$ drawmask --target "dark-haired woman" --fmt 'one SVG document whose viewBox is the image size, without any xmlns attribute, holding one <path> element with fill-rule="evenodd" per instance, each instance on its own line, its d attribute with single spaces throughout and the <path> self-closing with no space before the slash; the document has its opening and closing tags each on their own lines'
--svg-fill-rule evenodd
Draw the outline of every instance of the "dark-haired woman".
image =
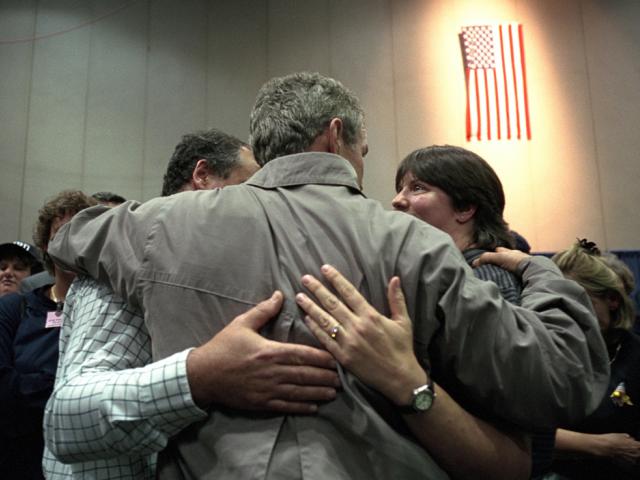
<svg viewBox="0 0 640 480">
<path fill-rule="evenodd" d="M 394 209 L 410 214 L 449 234 L 470 265 L 479 256 L 486 251 L 493 251 L 498 247 L 513 248 L 514 238 L 503 217 L 505 198 L 502 185 L 497 175 L 488 163 L 475 153 L 459 147 L 445 145 L 422 148 L 410 153 L 399 165 L 395 180 L 397 194 L 392 203 Z M 475 276 L 496 283 L 505 299 L 519 305 L 522 287 L 518 278 L 500 267 L 486 264 L 474 269 Z"/>
</svg>

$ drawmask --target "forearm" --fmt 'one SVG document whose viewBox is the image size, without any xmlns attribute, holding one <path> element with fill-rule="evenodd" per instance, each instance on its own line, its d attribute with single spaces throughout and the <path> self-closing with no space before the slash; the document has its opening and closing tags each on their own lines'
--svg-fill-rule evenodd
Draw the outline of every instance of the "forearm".
<svg viewBox="0 0 640 480">
<path fill-rule="evenodd" d="M 207 416 L 192 401 L 186 374 L 186 358 L 188 350 L 141 368 L 107 372 L 86 371 L 70 378 L 62 384 L 57 385 L 45 411 L 45 440 L 49 449 L 63 462 L 74 462 L 102 458 L 109 458 L 124 454 L 145 454 L 159 451 L 165 447 L 169 438 L 190 424 Z M 81 424 L 75 430 L 69 419 L 82 418 Z"/>
<path fill-rule="evenodd" d="M 602 449 L 600 448 L 599 435 L 579 432 L 562 429 L 557 429 L 556 432 L 555 449 L 559 451 L 574 452 L 598 456 L 602 454 Z"/>
<path fill-rule="evenodd" d="M 584 289 L 576 283 L 563 277 L 555 265 L 548 258 L 533 256 L 523 273 L 524 289 L 522 295 L 522 306 L 536 314 L 535 321 L 529 322 L 534 328 L 534 332 L 540 340 L 540 346 L 534 357 L 539 357 L 548 370 L 545 384 L 550 400 L 555 402 L 556 422 L 552 427 L 564 423 L 575 423 L 595 410 L 598 406 L 608 384 L 609 372 L 609 358 L 591 303 Z M 530 317 L 526 311 L 523 319 L 529 321 Z M 518 384 L 522 386 L 527 381 L 523 378 Z"/>
<path fill-rule="evenodd" d="M 460 407 L 442 388 L 435 386 L 437 397 L 431 410 L 425 413 L 405 416 L 406 423 L 420 442 L 441 466 L 454 478 L 464 479 L 471 478 L 502 479 L 529 479 L 531 464 L 531 454 L 528 438 L 523 434 L 502 432 L 488 423 L 473 416 Z"/>
<path fill-rule="evenodd" d="M 465 411 L 440 385 L 433 385 L 436 397 L 430 409 L 422 413 L 404 414 L 405 422 L 421 444 L 442 467 L 454 478 L 464 479 L 471 478 L 502 479 L 529 479 L 531 467 L 531 454 L 529 441 L 525 434 L 512 432 L 507 433 Z M 398 373 L 389 395 L 393 402 L 399 405 L 409 404 L 412 389 L 427 382 L 427 378 L 423 369 L 411 368 Z"/>
</svg>

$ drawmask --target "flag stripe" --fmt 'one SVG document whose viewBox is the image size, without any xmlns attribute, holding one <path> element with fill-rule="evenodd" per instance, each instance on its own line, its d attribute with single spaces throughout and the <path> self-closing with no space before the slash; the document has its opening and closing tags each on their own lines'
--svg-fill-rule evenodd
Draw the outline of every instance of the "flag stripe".
<svg viewBox="0 0 640 480">
<path fill-rule="evenodd" d="M 503 81 L 503 85 L 505 98 L 505 107 L 507 127 L 507 139 L 511 139 L 511 132 L 510 109 L 509 94 L 507 86 L 507 76 L 506 71 L 507 71 L 505 58 L 504 49 L 503 26 L 499 26 L 500 39 L 501 59 Z"/>
<path fill-rule="evenodd" d="M 471 137 L 471 120 L 470 101 L 470 97 L 467 93 L 466 98 L 466 133 L 467 141 L 470 141 Z M 467 92 L 469 91 L 470 69 L 465 68 L 465 81 Z"/>
<path fill-rule="evenodd" d="M 496 105 L 495 109 L 496 115 L 495 114 L 496 121 L 497 139 L 501 139 L 501 133 L 500 110 L 500 105 L 498 89 L 497 75 L 495 70 L 493 71 L 494 81 L 494 85 L 495 105 Z"/>
<path fill-rule="evenodd" d="M 516 112 L 517 137 L 519 140 L 521 137 L 520 112 L 520 106 L 518 92 L 518 86 L 516 68 L 516 63 L 514 50 L 513 39 L 512 25 L 509 25 L 508 29 L 509 35 L 509 46 L 511 65 L 511 72 L 513 84 L 514 96 L 514 101 Z"/>
<path fill-rule="evenodd" d="M 488 81 L 487 70 L 485 69 L 483 73 L 484 75 L 484 98 L 487 100 L 485 105 L 486 109 L 486 113 L 487 135 L 487 139 L 490 140 L 491 138 L 491 126 L 490 103 L 490 99 Z"/>
<path fill-rule="evenodd" d="M 527 139 L 530 140 L 531 138 L 531 132 L 529 111 L 528 96 L 527 84 L 526 79 L 526 68 L 524 47 L 524 43 L 523 30 L 522 25 L 518 25 L 519 41 L 520 45 L 520 49 L 521 65 L 524 96 L 524 103 L 526 119 L 526 123 Z"/>
</svg>

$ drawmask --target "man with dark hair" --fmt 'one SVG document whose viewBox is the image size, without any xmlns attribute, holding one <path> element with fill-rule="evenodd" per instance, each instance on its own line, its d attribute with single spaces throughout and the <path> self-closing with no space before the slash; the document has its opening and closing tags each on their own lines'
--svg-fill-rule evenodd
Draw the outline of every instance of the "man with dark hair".
<svg viewBox="0 0 640 480">
<path fill-rule="evenodd" d="M 548 425 L 580 418 L 596 406 L 607 382 L 606 351 L 584 292 L 565 278 L 545 259 L 527 258 L 520 267 L 524 277 L 523 309 L 505 303 L 495 286 L 474 278 L 449 236 L 409 216 L 384 210 L 379 203 L 365 198 L 361 191 L 364 157 L 367 151 L 364 117 L 358 99 L 338 81 L 318 74 L 300 73 L 270 80 L 261 88 L 250 118 L 251 145 L 262 169 L 244 184 L 180 198 L 171 197 L 104 213 L 89 212 L 76 218 L 57 238 L 51 252 L 62 264 L 107 281 L 131 303 L 143 309 L 155 359 L 169 358 L 176 352 L 224 332 L 225 321 L 280 289 L 272 298 L 283 305 L 278 318 L 263 331 L 268 338 L 317 346 L 293 298 L 303 287 L 300 279 L 304 273 L 318 274 L 318 266 L 329 261 L 362 291 L 372 306 L 387 314 L 387 281 L 394 275 L 401 276 L 413 325 L 416 354 L 425 368 L 431 354 L 444 368 L 441 374 L 459 379 L 466 394 L 497 416 L 526 428 L 534 424 Z M 254 414 L 221 406 L 227 397 L 225 366 L 238 353 L 225 349 L 205 353 L 195 349 L 188 366 L 197 378 L 210 379 L 192 388 L 193 397 L 210 399 L 209 417 L 174 436 L 160 456 L 158 478 L 292 479 L 315 478 L 350 479 L 447 478 L 444 472 L 406 430 L 406 426 L 429 432 L 429 411 L 416 411 L 415 406 L 395 404 L 339 367 L 343 389 L 314 416 Z M 424 372 L 425 385 L 407 385 L 390 378 L 406 400 L 429 390 L 428 373 Z M 330 332 L 338 340 L 340 330 Z"/>
<path fill-rule="evenodd" d="M 228 368 L 237 368 L 226 378 L 224 404 L 232 407 L 291 412 L 313 412 L 316 402 L 333 398 L 338 381 L 335 371 L 318 367 L 332 367 L 333 363 L 328 353 L 294 345 L 283 345 L 263 339 L 256 331 L 277 311 L 276 302 L 267 302 L 259 309 L 252 309 L 196 352 L 189 348 L 152 364 L 149 332 L 137 310 L 124 304 L 109 288 L 88 277 L 82 277 L 73 284 L 67 297 L 60 341 L 60 360 L 54 392 L 47 406 L 45 428 L 49 451 L 45 451 L 44 467 L 48 479 L 84 478 L 97 476 L 124 479 L 153 478 L 155 471 L 155 453 L 163 448 L 170 437 L 188 425 L 205 417 L 207 413 L 195 403 L 191 391 L 201 380 L 188 372 L 188 357 L 197 353 L 220 350 L 219 344 L 232 351 L 239 368 L 229 361 Z M 180 191 L 211 189 L 242 182 L 259 169 L 247 144 L 217 129 L 183 136 L 170 161 L 163 189 L 163 195 L 171 195 Z M 82 418 L 81 424 L 69 423 L 68 418 Z M 62 464 L 51 453 L 66 463 Z"/>
<path fill-rule="evenodd" d="M 251 176 L 258 169 L 251 150 L 247 144 L 234 137 L 216 129 L 184 135 L 181 141 L 176 147 L 164 176 L 162 191 L 163 196 L 171 195 L 184 190 L 209 189 L 240 183 Z"/>
<path fill-rule="evenodd" d="M 113 207 L 122 204 L 127 200 L 123 197 L 115 193 L 107 191 L 101 191 L 93 194 L 92 197 L 101 204 L 109 207 Z"/>
</svg>

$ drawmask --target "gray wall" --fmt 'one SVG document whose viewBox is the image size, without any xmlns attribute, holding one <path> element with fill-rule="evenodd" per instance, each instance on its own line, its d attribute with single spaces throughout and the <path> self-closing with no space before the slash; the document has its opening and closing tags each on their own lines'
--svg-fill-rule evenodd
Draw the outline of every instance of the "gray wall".
<svg viewBox="0 0 640 480">
<path fill-rule="evenodd" d="M 49 1 L 0 0 L 0 173 L 0 240 L 29 239 L 38 208 L 52 195 L 67 187 L 86 191 L 109 190 L 143 201 L 159 193 L 163 170 L 175 144 L 186 131 L 216 126 L 246 139 L 248 132 L 248 116 L 257 89 L 269 77 L 303 69 L 318 71 L 340 79 L 360 96 L 368 116 L 370 154 L 366 161 L 365 192 L 387 205 L 393 196 L 393 178 L 397 162 L 412 149 L 434 143 L 460 144 L 484 156 L 502 177 L 507 196 L 507 220 L 539 250 L 563 249 L 577 236 L 586 236 L 609 248 L 640 248 L 640 187 L 639 149 L 640 59 L 640 2 L 633 0 L 528 0 L 227 0 Z M 484 20 L 515 20 L 524 24 L 533 137 L 532 141 L 466 142 L 464 128 L 464 79 L 457 35 L 461 25 Z"/>
</svg>

